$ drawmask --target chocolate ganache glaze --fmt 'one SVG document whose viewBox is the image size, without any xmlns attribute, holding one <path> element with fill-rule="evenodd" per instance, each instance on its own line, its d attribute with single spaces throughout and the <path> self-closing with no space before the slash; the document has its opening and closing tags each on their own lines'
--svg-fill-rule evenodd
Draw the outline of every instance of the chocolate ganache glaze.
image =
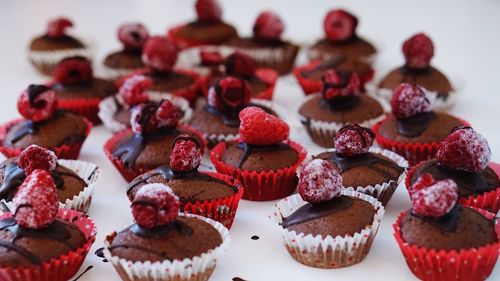
<svg viewBox="0 0 500 281">
<path fill-rule="evenodd" d="M 416 137 L 421 135 L 429 126 L 436 117 L 435 112 L 423 112 L 412 117 L 401 119 L 397 119 L 397 130 L 400 135 L 407 137 Z"/>
<path fill-rule="evenodd" d="M 458 222 L 462 208 L 464 208 L 457 204 L 452 208 L 450 212 L 443 216 L 437 218 L 422 216 L 420 216 L 411 211 L 411 215 L 417 217 L 434 226 L 445 232 L 451 232 L 455 231 L 458 224 Z"/>
</svg>

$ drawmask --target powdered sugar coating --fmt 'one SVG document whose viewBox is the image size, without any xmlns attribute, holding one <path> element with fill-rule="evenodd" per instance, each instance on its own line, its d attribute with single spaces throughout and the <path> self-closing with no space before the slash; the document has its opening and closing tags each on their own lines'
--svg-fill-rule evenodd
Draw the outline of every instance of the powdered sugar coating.
<svg viewBox="0 0 500 281">
<path fill-rule="evenodd" d="M 285 29 L 285 25 L 279 15 L 271 11 L 265 11 L 260 13 L 255 22 L 253 28 L 254 35 L 259 38 L 270 40 L 278 40 Z"/>
<path fill-rule="evenodd" d="M 401 119 L 408 118 L 424 112 L 428 112 L 432 110 L 431 105 L 428 99 L 427 100 L 425 89 L 415 84 L 409 83 L 401 83 L 394 91 L 391 101 L 392 113 L 396 118 Z"/>
<path fill-rule="evenodd" d="M 18 160 L 18 164 L 20 168 L 24 170 L 25 174 L 28 175 L 34 171 L 38 169 L 49 171 L 53 171 L 57 165 L 57 157 L 54 152 L 45 148 L 33 144 L 23 150 L 19 156 Z"/>
<path fill-rule="evenodd" d="M 47 90 L 39 94 L 35 97 L 33 101 L 30 101 L 29 90 L 26 90 L 21 93 L 17 101 L 17 108 L 20 114 L 25 118 L 31 120 L 35 122 L 39 122 L 50 119 L 53 115 L 57 107 L 57 100 L 55 92 L 48 87 Z M 38 87 L 34 85 L 30 85 L 30 87 Z"/>
<path fill-rule="evenodd" d="M 132 213 L 137 224 L 142 227 L 147 228 L 153 228 L 168 224 L 172 222 L 177 218 L 179 209 L 179 200 L 170 187 L 164 184 L 156 183 L 150 183 L 142 186 L 137 192 L 132 203 Z"/>
<path fill-rule="evenodd" d="M 181 114 L 178 108 L 169 100 L 164 99 L 160 103 L 156 112 L 155 116 L 158 121 L 158 127 L 176 127 L 178 124 L 181 117 Z"/>
<path fill-rule="evenodd" d="M 374 133 L 370 129 L 362 127 L 358 125 L 354 124 L 347 124 L 337 132 L 334 142 L 335 146 L 336 152 L 343 156 L 354 156 L 362 154 L 367 153 L 369 149 L 373 143 L 374 139 Z"/>
<path fill-rule="evenodd" d="M 131 127 L 134 132 L 140 134 L 147 134 L 152 133 L 161 128 L 166 127 L 176 127 L 180 119 L 180 113 L 177 107 L 176 107 L 168 100 L 163 100 L 159 103 L 161 104 L 147 103 L 140 104 L 132 108 L 131 113 Z"/>
<path fill-rule="evenodd" d="M 149 97 L 146 90 L 150 87 L 153 83 L 152 79 L 142 75 L 134 75 L 125 79 L 118 91 L 117 95 L 126 105 L 133 106 L 142 103 L 149 101 Z"/>
<path fill-rule="evenodd" d="M 263 109 L 256 107 L 246 107 L 238 114 L 241 121 L 239 129 L 240 138 L 246 143 L 254 145 L 268 145 L 280 143 L 288 138 L 289 134 L 289 127 L 287 123 L 278 117 L 267 113 Z"/>
<path fill-rule="evenodd" d="M 201 162 L 201 150 L 199 144 L 193 139 L 187 135 L 180 135 L 174 142 L 174 144 L 170 158 L 170 166 L 172 170 L 180 172 L 184 172 L 191 171 L 197 169 Z"/>
<path fill-rule="evenodd" d="M 353 37 L 355 33 L 358 23 L 358 19 L 347 11 L 340 9 L 332 10 L 328 12 L 324 19 L 323 25 L 326 37 L 332 41 L 344 41 L 349 39 Z"/>
<path fill-rule="evenodd" d="M 304 164 L 300 172 L 299 178 L 298 189 L 300 195 L 302 199 L 312 204 L 316 204 L 327 201 L 340 196 L 342 187 L 342 178 L 340 175 L 330 162 L 320 159 L 313 159 Z"/>
<path fill-rule="evenodd" d="M 141 50 L 146 41 L 149 37 L 149 33 L 147 29 L 143 24 L 139 23 L 128 23 L 120 26 L 118 32 L 118 38 L 123 45 L 125 49 Z"/>
<path fill-rule="evenodd" d="M 430 66 L 430 62 L 434 54 L 434 46 L 432 41 L 426 34 L 422 33 L 418 33 L 407 40 L 403 43 L 402 50 L 406 60 L 406 66 L 410 68 L 418 69 L 422 69 L 426 68 Z"/>
<path fill-rule="evenodd" d="M 153 36 L 148 39 L 144 45 L 143 50 L 142 56 L 142 60 L 144 64 L 156 70 L 166 72 L 171 71 L 177 60 L 178 54 L 178 50 L 174 43 L 170 41 L 167 37 L 159 36 Z"/>
<path fill-rule="evenodd" d="M 413 208 L 413 212 L 421 216 L 434 217 L 440 217 L 449 213 L 456 204 L 458 199 L 458 188 L 456 183 L 450 179 L 437 181 L 431 185 L 414 192 L 411 197 Z"/>
</svg>

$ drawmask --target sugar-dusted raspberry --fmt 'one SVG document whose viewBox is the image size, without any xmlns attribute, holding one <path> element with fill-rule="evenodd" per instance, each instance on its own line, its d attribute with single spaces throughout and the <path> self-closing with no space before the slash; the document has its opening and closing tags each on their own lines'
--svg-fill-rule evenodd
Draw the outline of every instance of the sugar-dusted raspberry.
<svg viewBox="0 0 500 281">
<path fill-rule="evenodd" d="M 226 69 L 227 74 L 245 77 L 249 77 L 253 76 L 257 68 L 257 65 L 254 59 L 248 55 L 239 51 L 237 51 L 227 57 L 224 64 Z"/>
<path fill-rule="evenodd" d="M 268 145 L 280 143 L 289 137 L 289 127 L 287 123 L 278 117 L 267 113 L 259 107 L 246 107 L 238 114 L 241 121 L 239 129 L 239 133 L 242 140 L 246 143 L 253 145 Z"/>
<path fill-rule="evenodd" d="M 401 83 L 394 91 L 391 101 L 392 112 L 395 117 L 399 119 L 403 119 L 411 117 L 421 113 L 428 112 L 432 109 L 431 105 L 427 97 L 424 88 L 421 87 L 415 84 L 407 83 Z"/>
<path fill-rule="evenodd" d="M 89 81 L 93 78 L 93 71 L 91 63 L 87 58 L 78 56 L 62 59 L 57 65 L 54 72 L 54 80 L 60 83 L 65 85 L 72 84 Z"/>
<path fill-rule="evenodd" d="M 231 76 L 226 76 L 218 81 L 209 89 L 208 98 L 208 104 L 216 109 L 221 112 L 227 112 L 238 111 L 248 104 L 250 100 L 250 89 L 248 84 L 245 80 Z"/>
<path fill-rule="evenodd" d="M 312 159 L 303 165 L 299 175 L 298 191 L 302 199 L 312 204 L 317 204 L 328 201 L 341 195 L 342 185 L 342 178 L 338 172 L 330 162 L 320 159 Z"/>
<path fill-rule="evenodd" d="M 157 36 L 153 36 L 148 39 L 144 45 L 143 50 L 142 56 L 142 60 L 144 64 L 158 71 L 168 72 L 171 71 L 177 60 L 179 50 L 167 37 Z"/>
<path fill-rule="evenodd" d="M 345 97 L 358 96 L 361 90 L 361 82 L 359 77 L 356 73 L 352 73 L 341 71 L 333 70 L 329 70 L 324 73 L 322 80 L 322 89 L 323 97 L 328 100 Z"/>
<path fill-rule="evenodd" d="M 32 84 L 26 90 L 21 93 L 17 101 L 17 108 L 20 114 L 25 118 L 31 120 L 35 122 L 40 122 L 51 118 L 53 115 L 57 107 L 57 101 L 55 92 L 46 86 L 42 85 L 36 85 Z"/>
<path fill-rule="evenodd" d="M 149 36 L 148 30 L 143 24 L 139 23 L 127 23 L 129 24 L 124 24 L 119 27 L 118 34 L 118 38 L 122 43 L 125 49 L 136 50 L 141 50 Z"/>
<path fill-rule="evenodd" d="M 354 37 L 358 23 L 358 19 L 353 15 L 346 11 L 341 9 L 331 10 L 333 11 L 328 12 L 324 20 L 323 25 L 325 32 L 327 38 L 332 41 L 345 41 L 350 39 Z"/>
<path fill-rule="evenodd" d="M 136 223 L 141 227 L 150 229 L 151 228 L 159 227 L 174 222 L 178 216 L 179 206 L 179 200 L 170 187 L 166 185 L 158 183 L 151 183 L 143 186 L 138 190 L 133 200 L 131 208 Z"/>
<path fill-rule="evenodd" d="M 201 162 L 201 151 L 199 143 L 193 138 L 187 135 L 181 135 L 175 139 L 172 151 L 170 158 L 170 166 L 173 171 L 180 172 L 186 172 L 191 171 L 197 169 Z"/>
<path fill-rule="evenodd" d="M 54 152 L 45 148 L 33 144 L 23 150 L 19 156 L 18 160 L 18 164 L 20 168 L 24 170 L 25 174 L 28 175 L 34 171 L 38 169 L 49 171 L 53 171 L 57 165 L 57 157 Z"/>
<path fill-rule="evenodd" d="M 195 4 L 195 7 L 199 22 L 200 21 L 220 21 L 222 16 L 222 10 L 219 4 L 216 0 L 197 0 Z"/>
<path fill-rule="evenodd" d="M 426 186 L 424 185 L 428 182 L 430 182 L 427 176 L 424 181 L 418 182 L 412 187 L 413 192 L 411 197 L 414 213 L 421 216 L 432 217 L 440 217 L 450 212 L 452 208 L 456 205 L 458 197 L 458 188 L 456 183 L 450 179 L 435 181 Z"/>
<path fill-rule="evenodd" d="M 181 113 L 177 107 L 169 100 L 164 99 L 160 103 L 156 112 L 155 117 L 158 121 L 158 126 L 161 127 L 176 127 L 181 117 Z"/>
<path fill-rule="evenodd" d="M 150 99 L 146 90 L 153 84 L 152 79 L 142 75 L 137 74 L 130 77 L 125 80 L 119 89 L 118 94 L 117 94 L 127 105 L 132 106 L 142 103 L 146 102 Z"/>
<path fill-rule="evenodd" d="M 436 154 L 436 158 L 441 165 L 453 169 L 474 172 L 478 172 L 484 170 L 488 165 L 491 159 L 491 150 L 487 141 L 483 136 L 470 127 L 459 126 L 454 129 L 449 136 L 442 141 L 439 149 Z"/>
<path fill-rule="evenodd" d="M 201 50 L 200 53 L 201 63 L 199 63 L 203 66 L 214 66 L 221 65 L 223 62 L 223 58 L 221 54 L 219 52 L 215 51 L 207 51 Z"/>
<path fill-rule="evenodd" d="M 285 25 L 279 15 L 271 11 L 266 11 L 261 13 L 260 13 L 255 22 L 253 28 L 254 35 L 258 38 L 269 40 L 279 40 L 281 35 L 285 29 Z"/>
<path fill-rule="evenodd" d="M 73 26 L 73 23 L 69 19 L 62 17 L 49 21 L 47 28 L 47 35 L 50 37 L 55 38 L 59 38 L 64 36 L 65 34 L 65 30 L 68 28 Z"/>
<path fill-rule="evenodd" d="M 157 111 L 158 107 L 155 103 L 144 103 L 136 106 L 132 108 L 131 113 L 131 127 L 133 131 L 138 134 L 149 134 L 155 132 L 158 128 L 158 121 L 155 115 Z"/>
<path fill-rule="evenodd" d="M 354 156 L 363 154 L 368 152 L 369 149 L 373 143 L 375 135 L 370 129 L 358 125 L 356 124 L 348 123 L 338 131 L 335 137 L 334 143 L 336 151 L 339 155 L 344 156 Z"/>
<path fill-rule="evenodd" d="M 430 62 L 434 54 L 434 46 L 432 40 L 427 36 L 423 33 L 419 33 L 406 40 L 403 44 L 402 48 L 406 61 L 406 66 L 410 68 L 418 69 L 422 69 L 426 68 L 430 66 Z"/>
<path fill-rule="evenodd" d="M 19 187 L 13 199 L 14 213 L 14 218 L 18 224 L 22 227 L 33 229 L 38 229 L 46 227 L 52 223 L 57 214 L 59 204 L 57 196 L 56 186 L 51 174 L 47 171 L 43 170 L 36 170 L 27 176 L 23 183 Z"/>
</svg>

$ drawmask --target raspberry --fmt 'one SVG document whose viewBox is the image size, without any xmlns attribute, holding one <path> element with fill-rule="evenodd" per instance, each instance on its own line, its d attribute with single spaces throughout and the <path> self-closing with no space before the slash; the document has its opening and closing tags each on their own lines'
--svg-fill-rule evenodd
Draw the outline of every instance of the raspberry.
<svg viewBox="0 0 500 281">
<path fill-rule="evenodd" d="M 363 154 L 368 152 L 369 149 L 373 143 L 375 135 L 370 129 L 360 126 L 356 124 L 348 123 L 338 131 L 336 135 L 334 140 L 336 152 L 343 156 L 354 156 Z"/>
<path fill-rule="evenodd" d="M 181 135 L 174 140 L 174 144 L 170 158 L 170 166 L 174 171 L 179 172 L 186 172 L 196 170 L 200 164 L 201 160 L 201 153 L 200 146 L 197 141 L 193 138 L 187 135 Z"/>
<path fill-rule="evenodd" d="M 47 35 L 50 37 L 55 38 L 59 38 L 64 36 L 65 35 L 65 31 L 68 27 L 72 27 L 73 23 L 68 19 L 63 17 L 59 18 L 57 18 L 50 21 L 49 21 L 47 29 Z"/>
<path fill-rule="evenodd" d="M 422 216 L 438 218 L 445 215 L 450 212 L 457 202 L 458 196 L 458 188 L 456 183 L 450 179 L 437 181 L 427 186 L 418 186 L 411 197 L 413 208 L 413 213 Z M 417 183 L 417 185 L 422 185 L 422 183 Z"/>
<path fill-rule="evenodd" d="M 452 169 L 474 172 L 479 172 L 485 169 L 488 165 L 491 159 L 491 151 L 488 143 L 485 138 L 470 127 L 459 126 L 454 129 L 449 136 L 442 141 L 439 149 L 436 154 L 436 158 L 440 164 Z"/>
<path fill-rule="evenodd" d="M 20 114 L 25 118 L 33 121 L 34 122 L 41 122 L 45 120 L 50 119 L 53 115 L 57 107 L 57 101 L 55 92 L 49 88 L 43 85 L 33 85 L 35 84 L 29 86 L 27 90 L 23 91 L 20 95 L 17 101 L 17 107 Z"/>
<path fill-rule="evenodd" d="M 404 42 L 402 48 L 406 61 L 406 66 L 410 68 L 417 69 L 424 69 L 430 66 L 430 62 L 434 54 L 434 46 L 432 41 L 429 37 L 422 33 L 420 33 L 413 36 Z"/>
<path fill-rule="evenodd" d="M 226 57 L 225 64 L 226 73 L 230 75 L 234 75 L 238 76 L 247 77 L 253 76 L 257 68 L 257 65 L 254 59 L 248 55 L 238 51 Z"/>
<path fill-rule="evenodd" d="M 322 78 L 322 91 L 324 99 L 330 100 L 336 98 L 343 97 L 358 96 L 361 90 L 361 82 L 359 76 L 355 73 L 350 73 L 341 71 L 333 70 L 329 70 L 325 72 Z"/>
<path fill-rule="evenodd" d="M 213 86 L 209 89 L 208 98 L 208 104 L 214 107 L 221 112 L 228 112 L 237 111 L 241 109 L 249 103 L 250 99 L 250 89 L 248 84 L 245 80 L 230 76 L 228 76 L 221 79 Z"/>
<path fill-rule="evenodd" d="M 132 108 L 131 113 L 131 126 L 134 133 L 141 134 L 149 134 L 155 132 L 158 128 L 158 121 L 155 115 L 158 107 L 156 104 L 150 103 L 143 103 L 136 106 Z"/>
<path fill-rule="evenodd" d="M 168 72 L 171 71 L 176 62 L 178 54 L 178 49 L 168 38 L 160 36 L 155 36 L 149 38 L 146 42 L 143 48 L 142 60 L 144 64 L 158 71 Z"/>
<path fill-rule="evenodd" d="M 30 175 L 34 171 L 39 169 L 48 171 L 52 171 L 56 168 L 57 164 L 57 157 L 54 152 L 45 148 L 41 147 L 37 145 L 31 145 L 23 150 L 19 156 L 18 160 L 18 164 L 21 169 L 23 169 L 26 175 Z"/>
<path fill-rule="evenodd" d="M 401 83 L 394 91 L 391 101 L 392 112 L 395 117 L 399 119 L 403 119 L 411 117 L 421 113 L 427 112 L 431 111 L 431 105 L 429 101 L 426 96 L 425 90 L 421 87 L 415 84 L 407 83 Z"/>
<path fill-rule="evenodd" d="M 287 139 L 289 135 L 289 127 L 286 122 L 275 116 L 267 113 L 259 107 L 248 107 L 239 112 L 239 117 L 241 121 L 239 129 L 239 133 L 242 140 L 247 143 L 253 145 L 270 145 L 279 143 Z"/>
<path fill-rule="evenodd" d="M 312 204 L 317 204 L 328 201 L 341 195 L 342 185 L 342 178 L 338 172 L 330 162 L 320 159 L 312 159 L 303 165 L 299 177 L 298 190 L 302 199 Z"/>
<path fill-rule="evenodd" d="M 161 127 L 176 127 L 181 117 L 181 114 L 178 108 L 174 105 L 173 105 L 171 101 L 167 100 L 162 100 L 159 105 L 155 115 L 155 117 L 158 121 L 158 126 Z"/>
<path fill-rule="evenodd" d="M 219 52 L 215 51 L 212 52 L 208 51 L 202 51 L 204 50 L 200 51 L 201 65 L 204 66 L 216 66 L 222 64 L 223 60 L 222 56 Z"/>
<path fill-rule="evenodd" d="M 436 181 L 431 174 L 427 173 L 422 174 L 424 175 L 419 176 L 419 177 L 412 186 L 409 192 L 410 193 L 410 197 L 415 193 L 435 183 Z"/>
<path fill-rule="evenodd" d="M 122 43 L 125 49 L 136 50 L 141 50 L 149 36 L 148 31 L 145 26 L 139 23 L 130 23 L 121 25 L 118 31 L 118 38 Z"/>
<path fill-rule="evenodd" d="M 149 101 L 149 97 L 146 90 L 153 84 L 152 80 L 142 75 L 133 75 L 125 80 L 119 90 L 117 95 L 127 104 L 130 106 L 132 106 Z"/>
<path fill-rule="evenodd" d="M 78 56 L 67 58 L 60 61 L 57 65 L 54 72 L 54 77 L 55 81 L 65 85 L 73 84 L 82 82 L 89 81 L 93 78 L 93 72 L 91 62 L 86 58 Z"/>
<path fill-rule="evenodd" d="M 23 183 L 19 187 L 13 199 L 14 213 L 14 218 L 19 225 L 19 226 L 32 229 L 38 229 L 46 227 L 52 223 L 57 214 L 59 205 L 55 183 L 50 173 L 44 170 L 36 170 L 27 176 Z"/>
<path fill-rule="evenodd" d="M 280 17 L 276 13 L 269 11 L 265 11 L 260 14 L 257 18 L 253 27 L 253 31 L 255 36 L 262 39 L 269 40 L 279 40 L 281 35 L 285 28 L 284 24 Z"/>
<path fill-rule="evenodd" d="M 175 195 L 170 187 L 166 185 L 158 183 L 154 183 L 150 184 L 147 184 L 141 187 L 137 192 L 131 205 L 132 211 L 136 224 L 144 228 L 148 228 L 148 229 L 166 225 L 175 221 L 178 216 L 179 206 L 179 201 L 177 196 Z"/>
<path fill-rule="evenodd" d="M 199 22 L 200 21 L 220 21 L 222 16 L 222 10 L 219 4 L 216 0 L 197 0 L 195 4 L 195 7 Z"/>
<path fill-rule="evenodd" d="M 334 41 L 346 41 L 354 37 L 355 35 L 356 28 L 358 24 L 358 19 L 347 11 L 340 9 L 336 10 L 333 10 L 328 13 L 325 18 L 323 24 L 326 36 L 329 40 Z"/>
</svg>

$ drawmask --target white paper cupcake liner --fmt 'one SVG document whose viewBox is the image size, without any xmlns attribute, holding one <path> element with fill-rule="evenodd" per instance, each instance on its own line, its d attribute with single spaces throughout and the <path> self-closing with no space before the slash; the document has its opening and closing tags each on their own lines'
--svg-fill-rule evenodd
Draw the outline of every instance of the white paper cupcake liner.
<svg viewBox="0 0 500 281">
<path fill-rule="evenodd" d="M 362 230 L 352 235 L 331 237 L 330 235 L 323 237 L 320 235 L 314 236 L 310 234 L 299 233 L 285 229 L 281 225 L 283 218 L 288 216 L 307 203 L 301 199 L 300 195 L 296 194 L 279 201 L 275 206 L 275 210 L 270 217 L 277 223 L 281 232 L 284 245 L 292 257 L 299 262 L 309 266 L 321 268 L 338 268 L 352 265 L 361 262 L 368 253 L 375 237 L 385 210 L 381 203 L 376 199 L 368 195 L 350 190 L 343 190 L 342 195 L 350 196 L 359 198 L 370 203 L 376 210 L 372 224 L 367 226 Z"/>
<path fill-rule="evenodd" d="M 318 60 L 327 60 L 333 58 L 333 54 L 322 52 L 319 51 L 311 48 L 312 44 L 310 46 L 305 49 L 306 55 L 309 61 Z M 362 59 L 367 63 L 372 64 L 376 61 L 377 53 L 373 54 Z"/>
<path fill-rule="evenodd" d="M 103 64 L 102 65 L 103 78 L 107 79 L 108 80 L 115 80 L 119 78 L 120 77 L 130 74 L 144 68 L 111 68 Z"/>
<path fill-rule="evenodd" d="M 194 217 L 210 224 L 218 231 L 222 239 L 222 243 L 214 249 L 193 258 L 189 259 L 157 262 L 134 262 L 112 255 L 109 249 L 111 245 L 110 241 L 113 234 L 108 236 L 104 243 L 105 245 L 103 253 L 105 258 L 113 265 L 123 280 L 132 281 L 189 281 L 197 281 L 208 280 L 216 265 L 216 261 L 227 249 L 231 239 L 228 229 L 218 222 L 201 216 L 184 213 L 180 213 L 179 216 Z"/>
</svg>

